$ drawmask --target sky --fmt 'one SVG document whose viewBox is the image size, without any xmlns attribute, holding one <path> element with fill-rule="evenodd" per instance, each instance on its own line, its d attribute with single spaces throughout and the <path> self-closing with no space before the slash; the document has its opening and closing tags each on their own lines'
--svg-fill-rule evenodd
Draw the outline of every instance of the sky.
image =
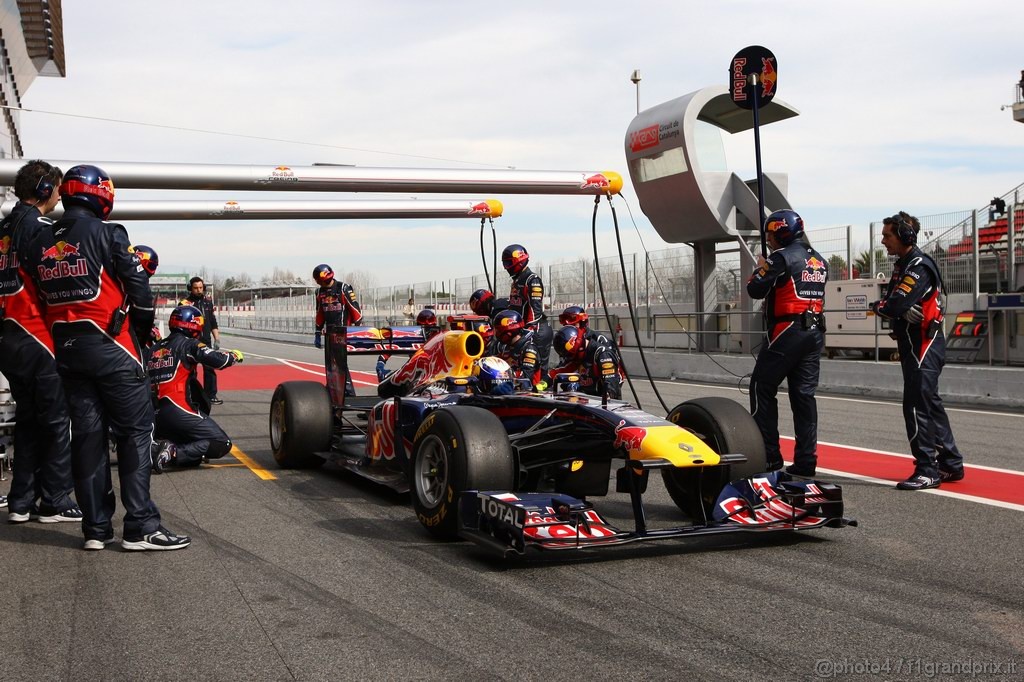
<svg viewBox="0 0 1024 682">
<path fill-rule="evenodd" d="M 625 253 L 677 247 L 662 240 L 643 215 L 629 181 L 624 152 L 625 132 L 636 112 L 638 90 L 629 77 L 638 68 L 641 110 L 726 80 L 729 61 L 743 47 L 760 43 L 778 58 L 778 98 L 799 110 L 800 116 L 763 128 L 761 142 L 764 171 L 789 173 L 789 200 L 810 228 L 854 224 L 865 249 L 868 223 L 903 209 L 919 216 L 978 207 L 1024 182 L 1024 125 L 1014 122 L 1009 108 L 1024 65 L 1019 6 L 1010 0 L 865 1 L 854 3 L 784 0 L 769 3 L 742 0 L 657 2 L 519 3 L 323 0 L 147 3 L 134 1 L 65 2 L 63 6 L 67 78 L 38 78 L 23 96 L 22 137 L 27 158 L 303 166 L 319 162 L 384 167 L 619 171 L 627 181 L 622 194 L 638 223 L 635 231 L 618 199 Z M 476 221 L 292 220 L 257 222 L 135 222 L 127 225 L 132 239 L 158 250 L 163 272 L 207 270 L 226 275 L 263 275 L 276 267 L 307 275 L 317 263 L 328 262 L 339 272 L 367 270 L 381 286 L 463 277 L 482 273 Z M 496 221 L 498 248 L 515 241 L 526 246 L 535 260 L 550 265 L 591 255 L 591 197 L 486 195 L 503 201 L 506 215 Z M 728 167 L 746 179 L 754 177 L 753 135 L 744 133 L 726 139 Z M 240 193 L 123 190 L 117 198 L 237 199 Z M 598 245 L 601 255 L 615 254 L 611 220 L 602 212 Z M 403 198 L 399 195 L 287 194 L 282 199 Z M 171 129 L 190 128 L 285 140 L 279 142 Z M 125 120 L 153 126 L 97 121 L 41 111 Z"/>
</svg>

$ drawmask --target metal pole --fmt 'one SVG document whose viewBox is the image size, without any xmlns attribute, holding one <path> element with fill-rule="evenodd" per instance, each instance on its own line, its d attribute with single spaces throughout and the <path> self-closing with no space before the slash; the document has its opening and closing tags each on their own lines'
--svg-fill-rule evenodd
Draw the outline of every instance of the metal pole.
<svg viewBox="0 0 1024 682">
<path fill-rule="evenodd" d="M 1011 293 L 1016 290 L 1017 286 L 1016 267 L 1017 267 L 1016 256 L 1016 213 L 1019 197 L 1019 192 L 1015 189 L 1012 205 L 1008 215 L 1008 255 L 1007 259 L 1008 267 L 1008 289 Z"/>
<path fill-rule="evenodd" d="M 971 217 L 972 231 L 973 261 L 974 274 L 973 272 L 973 291 L 974 301 L 976 306 L 980 304 L 980 240 L 978 228 L 978 210 L 974 209 Z"/>
<path fill-rule="evenodd" d="M 854 279 L 853 270 L 853 254 L 852 231 L 852 225 L 846 225 L 847 247 L 846 259 L 847 269 L 847 279 Z"/>
<path fill-rule="evenodd" d="M 869 279 L 875 279 L 876 272 L 874 236 L 875 232 L 875 223 L 871 222 L 869 225 L 869 255 L 868 259 L 869 269 Z"/>
</svg>

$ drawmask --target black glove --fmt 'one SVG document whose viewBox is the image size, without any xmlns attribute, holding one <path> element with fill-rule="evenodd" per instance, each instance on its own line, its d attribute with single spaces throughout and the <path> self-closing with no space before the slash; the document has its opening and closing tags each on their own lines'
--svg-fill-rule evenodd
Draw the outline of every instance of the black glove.
<svg viewBox="0 0 1024 682">
<path fill-rule="evenodd" d="M 920 324 L 924 320 L 923 310 L 919 304 L 915 304 L 903 314 L 903 319 L 910 324 Z"/>
</svg>

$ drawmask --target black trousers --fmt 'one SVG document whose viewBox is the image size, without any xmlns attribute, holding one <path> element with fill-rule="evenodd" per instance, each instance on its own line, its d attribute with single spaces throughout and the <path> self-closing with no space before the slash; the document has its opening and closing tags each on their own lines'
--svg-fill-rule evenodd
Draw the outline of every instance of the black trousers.
<svg viewBox="0 0 1024 682">
<path fill-rule="evenodd" d="M 218 391 L 216 370 L 204 364 L 203 367 L 204 391 L 208 398 L 216 398 Z"/>
<path fill-rule="evenodd" d="M 172 441 L 177 449 L 177 458 L 175 464 L 179 466 L 199 466 L 204 456 L 208 459 L 220 459 L 231 450 L 232 444 L 228 436 L 218 424 L 207 415 L 188 413 L 166 399 L 162 399 L 156 413 L 155 428 L 155 438 Z"/>
<path fill-rule="evenodd" d="M 787 380 L 790 405 L 793 413 L 795 438 L 794 463 L 798 468 L 812 470 L 816 468 L 817 424 L 817 409 L 815 395 L 820 375 L 820 355 L 824 345 L 824 334 L 817 329 L 805 330 L 791 328 L 782 333 L 770 346 L 766 340 L 758 355 L 750 384 L 750 411 L 761 432 L 765 445 L 768 465 L 782 462 L 779 443 L 777 390 L 783 380 Z"/>
<path fill-rule="evenodd" d="M 83 513 L 83 533 L 87 539 L 105 539 L 113 536 L 113 516 L 116 504 L 112 483 L 107 436 L 108 425 L 116 445 L 122 503 L 125 509 L 124 536 L 135 538 L 156 531 L 160 525 L 160 513 L 150 497 L 151 449 L 153 426 L 153 411 L 149 381 L 141 367 L 121 349 L 102 337 L 82 335 L 67 340 L 72 342 L 66 347 L 56 338 L 57 366 L 64 383 L 71 419 L 71 457 L 76 496 Z"/>
<path fill-rule="evenodd" d="M 898 343 L 904 382 L 903 412 L 910 448 L 915 461 L 915 473 L 937 478 L 939 469 L 954 472 L 962 471 L 963 458 L 956 445 L 938 389 L 938 382 L 944 364 L 945 350 L 945 336 L 940 334 L 934 338 L 923 359 L 919 363 L 920 349 L 898 336 Z"/>
<path fill-rule="evenodd" d="M 538 363 L 542 370 L 542 378 L 547 382 L 547 370 L 549 366 L 549 358 L 553 340 L 553 331 L 551 325 L 544 321 L 534 328 L 534 342 L 536 346 L 538 355 Z"/>
<path fill-rule="evenodd" d="M 9 511 L 23 513 L 30 511 L 38 498 L 44 511 L 61 512 L 76 506 L 70 495 L 73 490 L 70 439 L 70 421 L 64 389 L 53 357 L 47 349 L 18 326 L 8 322 L 4 326 L 0 352 L 0 371 L 7 377 L 16 406 L 14 436 L 16 454 L 12 463 L 13 475 L 8 497 Z"/>
</svg>

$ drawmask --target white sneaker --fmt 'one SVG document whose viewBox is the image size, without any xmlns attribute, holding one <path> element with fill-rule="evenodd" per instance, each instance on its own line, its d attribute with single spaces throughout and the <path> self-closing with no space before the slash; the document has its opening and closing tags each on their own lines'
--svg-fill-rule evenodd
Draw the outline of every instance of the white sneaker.
<svg viewBox="0 0 1024 682">
<path fill-rule="evenodd" d="M 103 550 L 105 546 L 114 543 L 115 539 L 113 537 L 102 540 L 89 538 L 85 540 L 83 547 L 84 550 L 90 551 Z"/>
<path fill-rule="evenodd" d="M 8 507 L 7 496 L 0 495 L 0 508 L 4 508 Z"/>
<path fill-rule="evenodd" d="M 19 512 L 9 511 L 8 516 L 8 523 L 23 523 L 27 522 L 32 518 L 38 516 L 38 510 L 34 508 L 25 512 Z"/>
</svg>

